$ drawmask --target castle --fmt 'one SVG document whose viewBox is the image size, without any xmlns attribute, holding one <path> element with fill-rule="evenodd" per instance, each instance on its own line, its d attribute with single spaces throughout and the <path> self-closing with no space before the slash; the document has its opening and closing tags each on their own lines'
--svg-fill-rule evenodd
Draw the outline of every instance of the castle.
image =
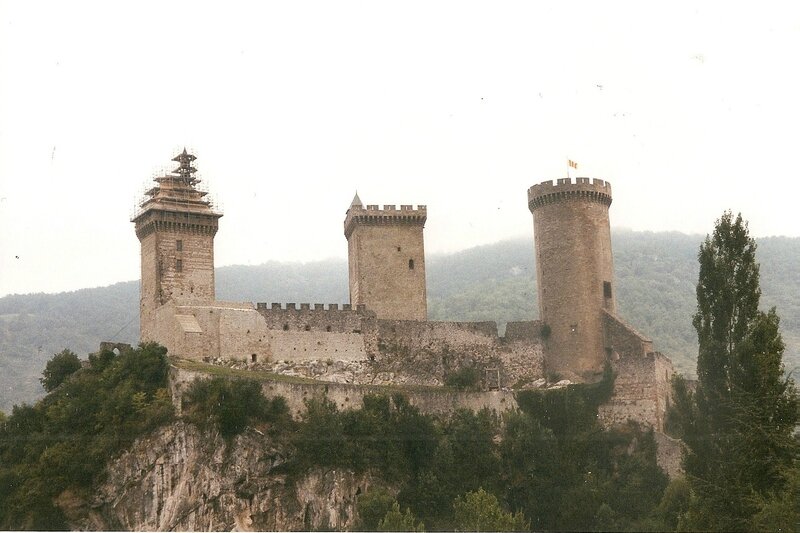
<svg viewBox="0 0 800 533">
<path fill-rule="evenodd" d="M 177 357 L 209 362 L 238 361 L 280 373 L 289 368 L 302 368 L 317 381 L 353 387 L 362 384 L 405 384 L 442 385 L 450 375 L 467 366 L 478 371 L 485 396 L 511 390 L 545 386 L 547 381 L 593 382 L 599 379 L 608 360 L 617 375 L 612 399 L 602 407 L 599 415 L 606 426 L 635 419 L 661 431 L 673 372 L 670 360 L 653 349 L 651 341 L 634 330 L 616 315 L 609 217 L 612 185 L 602 180 L 585 178 L 549 180 L 528 189 L 528 205 L 534 220 L 534 236 L 540 320 L 508 323 L 502 337 L 495 322 L 447 322 L 427 321 L 424 240 L 427 206 L 363 205 L 357 193 L 345 214 L 344 231 L 348 246 L 350 304 L 222 302 L 215 299 L 214 272 L 214 239 L 221 215 L 198 187 L 193 162 L 196 158 L 185 150 L 173 159 L 180 166 L 173 172 L 156 178 L 132 221 L 141 244 L 141 341 L 158 341 Z"/>
</svg>

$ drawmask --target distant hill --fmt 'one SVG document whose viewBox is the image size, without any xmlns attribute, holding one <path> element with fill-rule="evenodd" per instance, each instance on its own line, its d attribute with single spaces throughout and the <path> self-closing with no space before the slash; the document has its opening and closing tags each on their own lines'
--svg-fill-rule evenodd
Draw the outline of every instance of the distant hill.
<svg viewBox="0 0 800 533">
<path fill-rule="evenodd" d="M 67 347 L 84 357 L 104 340 L 134 343 L 138 341 L 138 280 L 104 287 L 57 294 L 10 295 L 0 299 L 0 409 L 8 413 L 14 403 L 31 402 L 43 394 L 37 378 L 51 355 Z M 617 230 L 613 234 L 618 310 L 633 326 L 654 340 L 656 348 L 671 357 L 681 372 L 693 375 L 696 352 L 696 337 L 690 321 L 695 308 L 694 286 L 699 272 L 696 257 L 702 236 Z M 478 247 L 448 255 L 430 255 L 427 260 L 429 315 L 431 320 L 492 320 L 501 323 L 538 317 L 532 239 L 518 239 Z M 217 269 L 217 296 L 221 300 L 275 302 L 343 303 L 348 301 L 346 261 L 322 261 L 310 263 L 268 263 L 257 266 L 230 266 Z M 787 348 L 786 369 L 800 366 L 800 238 L 759 238 L 757 258 L 761 264 L 762 308 L 777 307 Z"/>
</svg>

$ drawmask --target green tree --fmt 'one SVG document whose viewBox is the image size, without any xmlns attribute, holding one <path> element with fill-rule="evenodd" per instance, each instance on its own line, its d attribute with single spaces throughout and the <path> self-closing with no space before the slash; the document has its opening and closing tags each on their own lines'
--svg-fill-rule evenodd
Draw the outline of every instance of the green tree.
<svg viewBox="0 0 800 533">
<path fill-rule="evenodd" d="M 53 390 L 72 374 L 82 367 L 77 355 L 68 349 L 65 349 L 54 355 L 47 363 L 43 373 L 43 377 L 39 379 L 44 389 L 48 392 Z"/>
<path fill-rule="evenodd" d="M 782 489 L 787 471 L 798 451 L 792 432 L 798 421 L 799 405 L 797 392 L 791 379 L 784 377 L 782 359 L 784 347 L 779 330 L 779 320 L 774 308 L 766 313 L 760 311 L 759 267 L 755 259 L 756 245 L 740 215 L 735 218 L 727 211 L 717 222 L 713 234 L 706 238 L 698 254 L 700 269 L 697 290 L 697 311 L 693 319 L 699 342 L 697 365 L 698 383 L 694 394 L 680 378 L 675 385 L 675 410 L 670 416 L 670 425 L 686 443 L 688 449 L 684 461 L 687 476 L 693 495 L 687 516 L 687 527 L 716 530 L 745 530 L 751 527 L 749 520 L 757 510 L 757 498 Z"/>
<path fill-rule="evenodd" d="M 196 380 L 186 394 L 186 419 L 204 429 L 211 425 L 216 427 L 224 438 L 229 439 L 243 432 L 248 426 L 264 422 L 279 423 L 288 416 L 284 399 L 279 399 L 276 404 L 262 395 L 260 383 L 250 379 L 228 379 L 217 377 L 207 380 Z"/>
<path fill-rule="evenodd" d="M 365 531 L 372 531 L 377 530 L 380 522 L 392 510 L 393 504 L 397 504 L 394 497 L 383 487 L 378 487 L 369 490 L 358 498 L 357 505 L 357 509 L 359 520 L 359 529 Z"/>
<path fill-rule="evenodd" d="M 527 531 L 530 527 L 530 523 L 521 512 L 513 513 L 504 511 L 501 507 L 497 497 L 481 488 L 477 491 L 469 492 L 462 497 L 457 497 L 453 503 L 455 525 L 457 530 L 462 531 Z"/>
<path fill-rule="evenodd" d="M 412 532 L 419 531 L 424 531 L 424 523 L 417 523 L 416 519 L 410 509 L 406 508 L 405 512 L 401 513 L 399 503 L 393 502 L 392 507 L 382 520 L 378 523 L 378 531 L 408 531 Z"/>
</svg>

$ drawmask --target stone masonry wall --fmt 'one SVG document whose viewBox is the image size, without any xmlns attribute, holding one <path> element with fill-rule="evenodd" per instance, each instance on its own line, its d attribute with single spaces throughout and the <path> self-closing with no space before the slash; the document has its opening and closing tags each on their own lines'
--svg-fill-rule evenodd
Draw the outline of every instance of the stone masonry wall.
<svg viewBox="0 0 800 533">
<path fill-rule="evenodd" d="M 643 355 L 653 351 L 652 341 L 644 336 L 610 312 L 603 310 L 604 327 L 605 335 L 605 346 L 619 357 L 631 357 Z"/>
<path fill-rule="evenodd" d="M 315 397 L 326 397 L 335 403 L 340 410 L 362 408 L 364 395 L 379 394 L 390 395 L 400 393 L 408 399 L 410 404 L 420 409 L 421 412 L 429 414 L 446 414 L 461 408 L 477 411 L 485 407 L 500 413 L 518 407 L 512 391 L 460 392 L 442 388 L 409 388 L 331 383 L 295 383 L 279 380 L 271 381 L 263 381 L 262 389 L 266 397 L 281 396 L 285 398 L 293 415 L 298 416 L 305 411 L 305 401 Z M 206 373 L 172 367 L 170 371 L 172 397 L 180 414 L 182 398 L 193 381 L 210 377 Z"/>
<path fill-rule="evenodd" d="M 141 241 L 141 337 L 143 341 L 157 340 L 153 335 L 157 326 L 154 322 L 157 308 L 173 299 L 196 303 L 211 303 L 215 300 L 213 239 L 213 235 L 206 233 L 192 233 L 165 229 L 145 235 Z M 178 250 L 178 241 L 181 241 L 181 251 Z"/>
<path fill-rule="evenodd" d="M 612 397 L 609 402 L 600 408 L 598 415 L 602 424 L 607 427 L 625 423 L 629 420 L 646 423 L 658 431 L 664 431 L 664 414 L 670 401 L 670 383 L 674 371 L 668 358 L 657 352 L 652 352 L 647 355 L 622 357 L 612 363 L 616 376 Z"/>
<path fill-rule="evenodd" d="M 401 382 L 423 383 L 431 385 L 441 385 L 448 375 L 464 367 L 475 367 L 482 375 L 484 387 L 521 387 L 543 377 L 543 358 L 542 345 L 538 335 L 539 323 L 511 323 L 511 337 L 498 337 L 496 322 L 425 322 L 378 320 L 378 342 L 381 356 L 376 359 L 375 365 L 380 371 L 390 373 Z"/>
</svg>

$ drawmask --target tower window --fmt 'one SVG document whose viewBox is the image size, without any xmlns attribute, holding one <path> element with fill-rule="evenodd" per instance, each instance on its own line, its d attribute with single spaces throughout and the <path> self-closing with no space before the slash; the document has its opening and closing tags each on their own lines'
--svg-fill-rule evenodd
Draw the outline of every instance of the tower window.
<svg viewBox="0 0 800 533">
<path fill-rule="evenodd" d="M 178 272 L 182 272 L 182 261 L 181 259 L 177 259 L 176 262 L 176 271 Z"/>
<path fill-rule="evenodd" d="M 176 250 L 180 252 L 181 251 L 183 250 L 183 241 L 181 240 L 177 240 L 176 243 Z"/>
<path fill-rule="evenodd" d="M 409 258 L 408 265 L 409 270 L 413 270 L 414 268 L 414 260 Z"/>
<path fill-rule="evenodd" d="M 397 248 L 398 253 L 399 252 L 401 251 L 401 247 L 399 245 Z"/>
<path fill-rule="evenodd" d="M 603 281 L 603 287 L 604 297 L 607 298 L 611 298 L 612 296 L 612 292 L 611 283 L 607 281 Z"/>
</svg>

